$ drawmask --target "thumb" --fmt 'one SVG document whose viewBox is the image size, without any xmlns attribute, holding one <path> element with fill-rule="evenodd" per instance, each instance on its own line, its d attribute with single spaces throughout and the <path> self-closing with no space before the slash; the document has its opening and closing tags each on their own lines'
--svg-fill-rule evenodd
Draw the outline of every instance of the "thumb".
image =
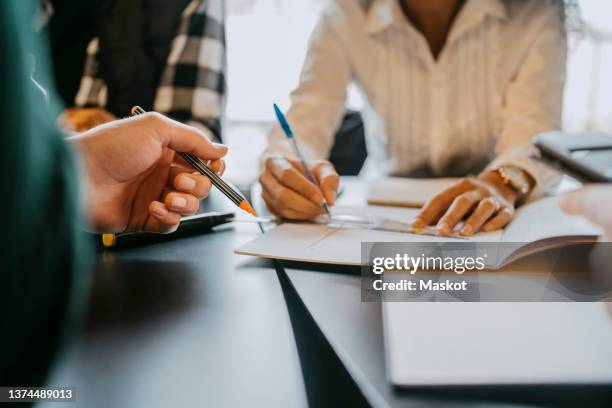
<svg viewBox="0 0 612 408">
<path fill-rule="evenodd" d="M 189 153 L 206 160 L 212 160 L 219 159 L 227 154 L 227 146 L 211 142 L 206 135 L 196 128 L 178 122 L 159 114 L 153 113 L 149 113 L 141 116 L 150 116 L 149 120 L 152 124 L 153 129 L 164 146 L 166 146 L 175 151 Z"/>
</svg>

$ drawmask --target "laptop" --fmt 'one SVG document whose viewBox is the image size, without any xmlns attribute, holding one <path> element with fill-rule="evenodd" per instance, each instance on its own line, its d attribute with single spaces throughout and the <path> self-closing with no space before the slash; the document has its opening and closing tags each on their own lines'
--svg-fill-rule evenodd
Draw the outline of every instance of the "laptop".
<svg viewBox="0 0 612 408">
<path fill-rule="evenodd" d="M 384 302 L 383 317 L 387 375 L 393 384 L 400 387 L 475 385 L 544 384 L 597 384 L 612 383 L 612 309 L 607 303 L 556 302 L 506 303 L 482 303 Z"/>
</svg>

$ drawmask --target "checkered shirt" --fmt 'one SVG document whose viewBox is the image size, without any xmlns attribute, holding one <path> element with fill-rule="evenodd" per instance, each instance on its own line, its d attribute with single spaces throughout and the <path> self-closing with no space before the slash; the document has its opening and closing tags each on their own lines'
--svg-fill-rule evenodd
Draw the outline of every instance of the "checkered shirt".
<svg viewBox="0 0 612 408">
<path fill-rule="evenodd" d="M 192 0 L 181 14 L 179 27 L 171 45 L 170 51 L 157 88 L 153 106 L 154 110 L 201 129 L 213 140 L 221 140 L 221 129 L 225 102 L 226 76 L 226 55 L 224 21 L 224 0 Z M 75 98 L 75 105 L 80 107 L 91 106 L 105 107 L 107 100 L 107 88 L 103 79 L 98 76 L 98 60 L 99 41 L 95 37 L 88 45 L 85 67 L 79 90 Z"/>
</svg>

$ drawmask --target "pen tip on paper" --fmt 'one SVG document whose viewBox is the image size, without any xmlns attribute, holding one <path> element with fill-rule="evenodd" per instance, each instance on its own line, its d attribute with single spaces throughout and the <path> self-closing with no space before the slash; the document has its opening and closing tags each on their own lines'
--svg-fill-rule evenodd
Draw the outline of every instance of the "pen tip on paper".
<svg viewBox="0 0 612 408">
<path fill-rule="evenodd" d="M 257 216 L 257 214 L 256 212 L 249 203 L 248 201 L 244 200 L 240 203 L 239 207 L 245 211 L 253 215 L 253 216 Z"/>
</svg>

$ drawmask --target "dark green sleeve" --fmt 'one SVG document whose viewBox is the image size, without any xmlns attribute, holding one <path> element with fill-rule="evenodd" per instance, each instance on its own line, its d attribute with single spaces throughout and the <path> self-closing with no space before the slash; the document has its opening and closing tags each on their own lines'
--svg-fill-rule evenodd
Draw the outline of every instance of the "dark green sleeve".
<svg viewBox="0 0 612 408">
<path fill-rule="evenodd" d="M 37 81 L 51 93 L 45 49 L 37 44 L 38 40 L 32 29 L 34 18 L 33 12 L 36 1 L 24 0 L 0 1 L 0 177 L 2 189 L 0 204 L 1 235 L 0 300 L 0 385 L 34 385 L 43 384 L 50 365 L 82 305 L 87 279 L 87 260 L 89 256 L 89 246 L 80 230 L 77 171 L 73 157 L 55 124 L 57 109 L 50 94 L 45 95 L 31 80 L 32 68 L 34 63 Z"/>
</svg>

